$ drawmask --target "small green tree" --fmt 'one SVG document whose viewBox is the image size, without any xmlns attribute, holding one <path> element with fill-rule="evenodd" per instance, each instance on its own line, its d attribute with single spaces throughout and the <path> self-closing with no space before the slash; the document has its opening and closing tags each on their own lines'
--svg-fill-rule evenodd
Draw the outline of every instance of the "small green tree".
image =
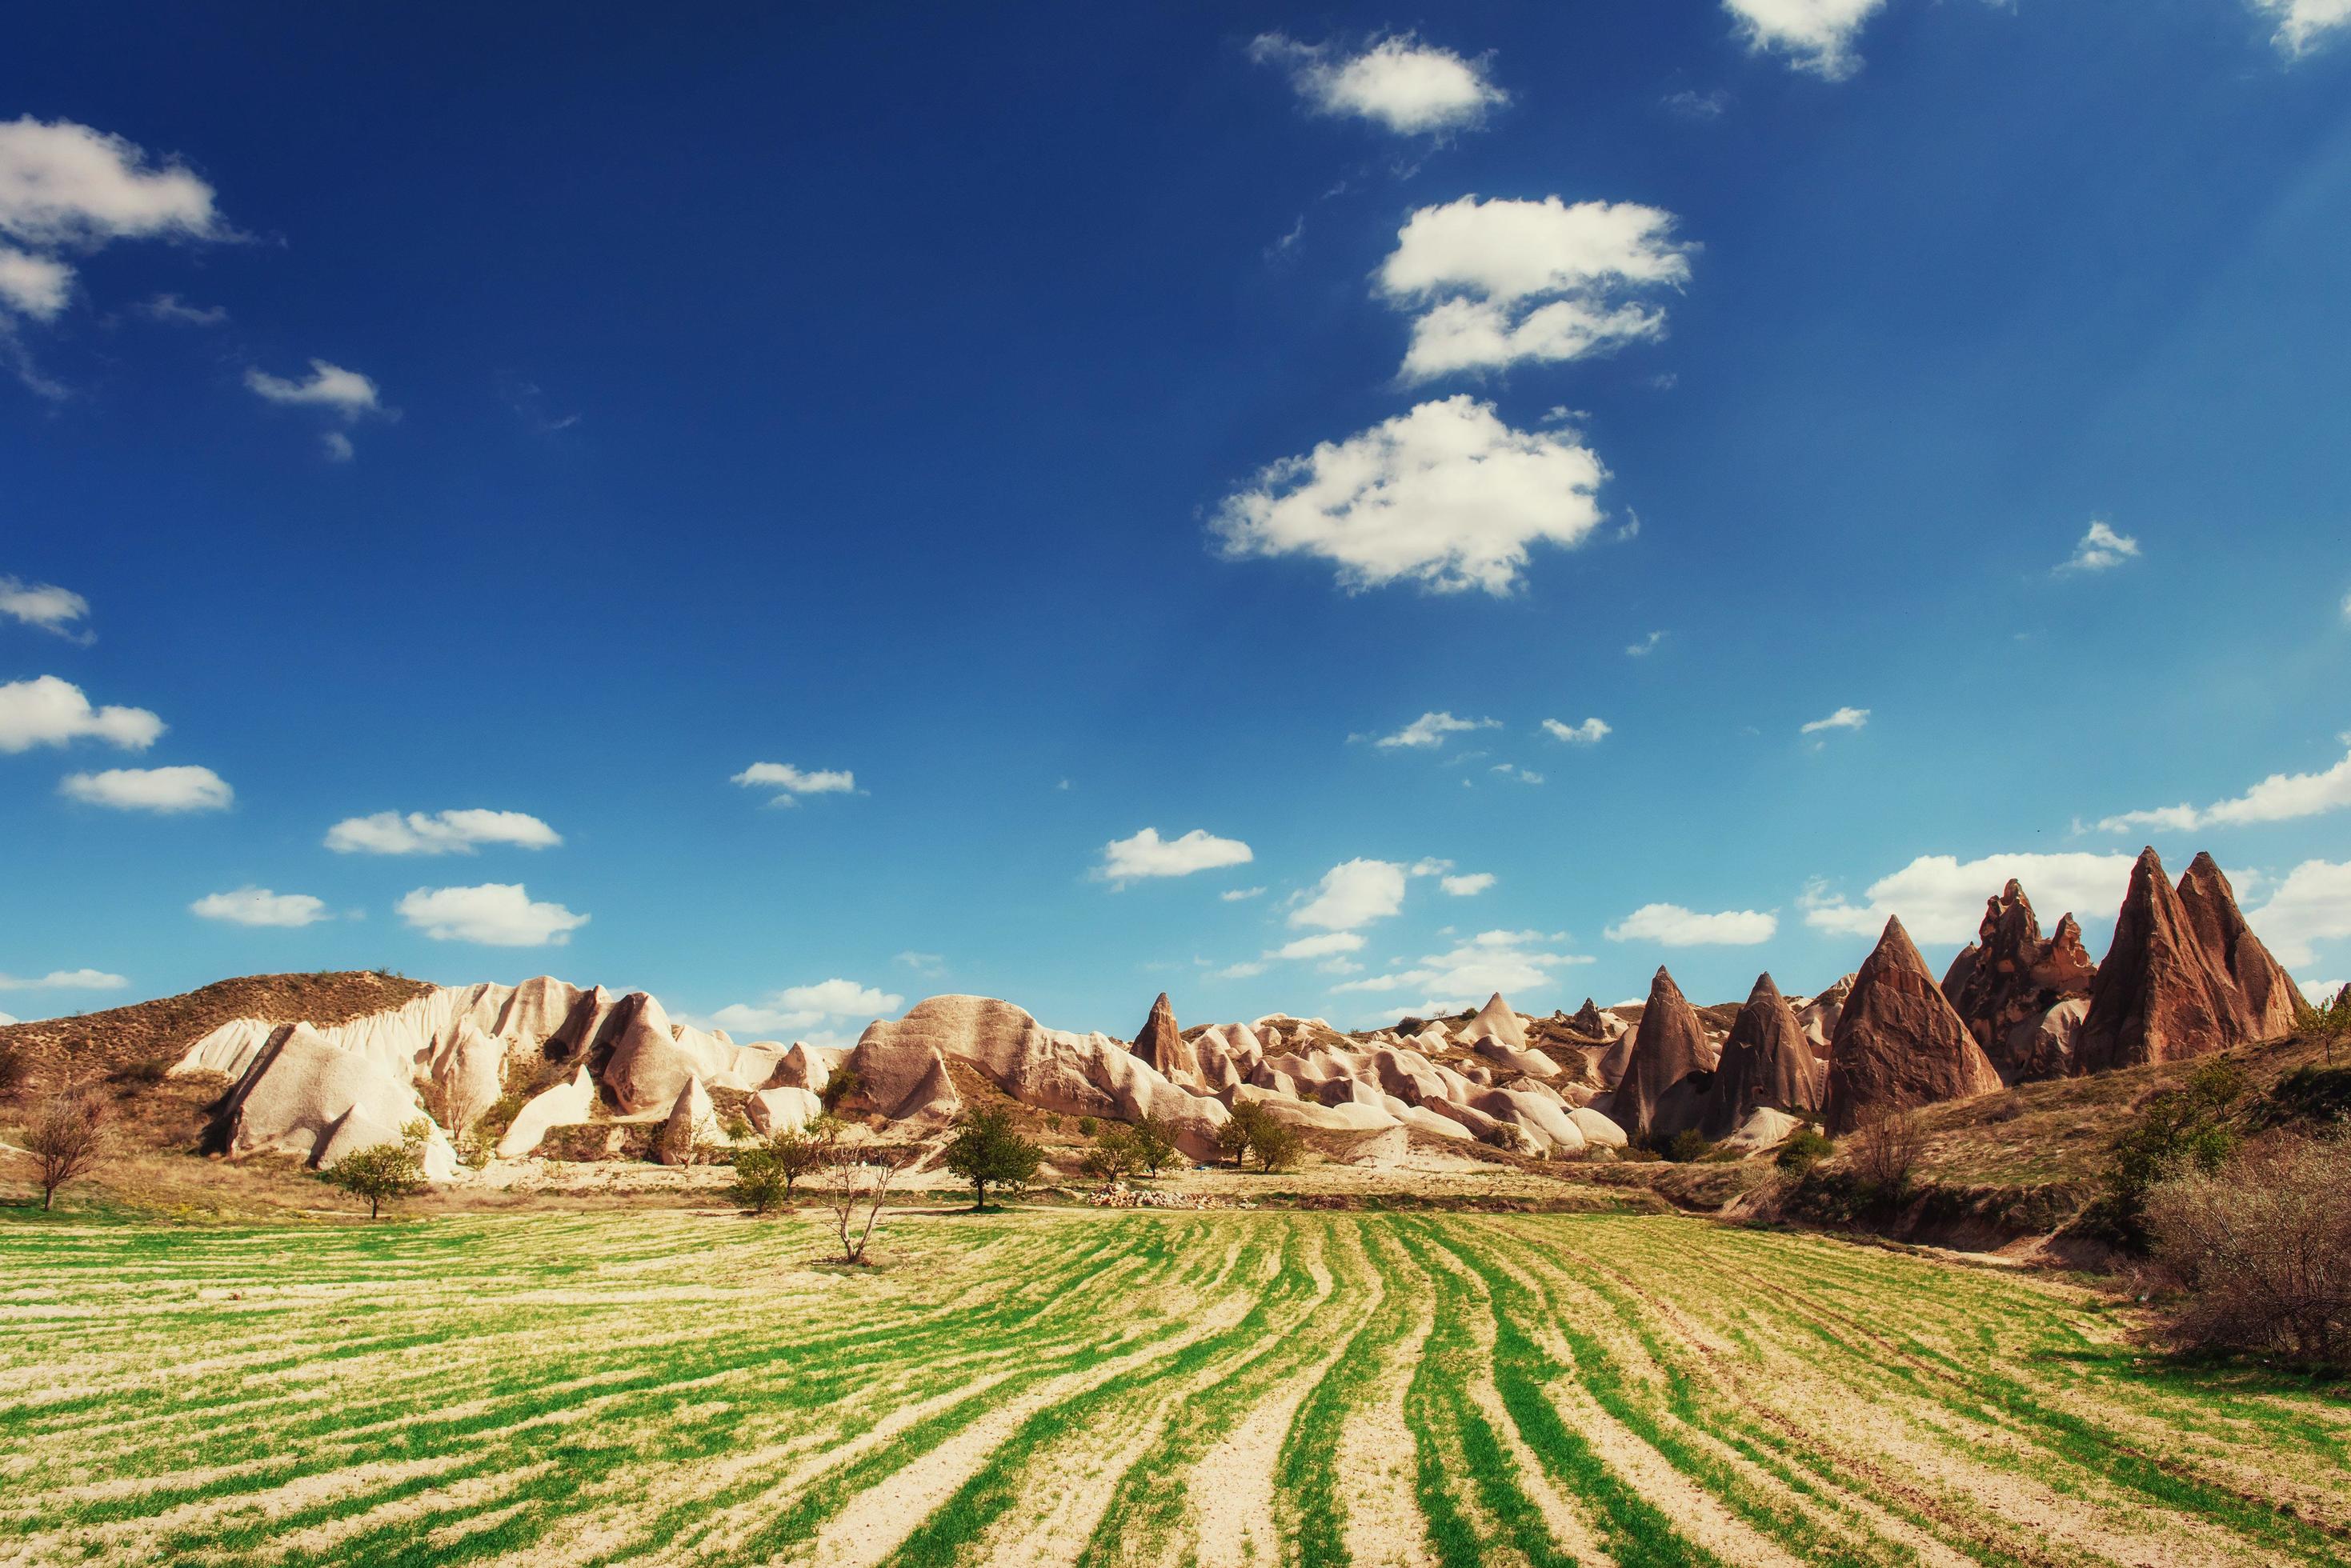
<svg viewBox="0 0 2351 1568">
<path fill-rule="evenodd" d="M 1241 1166 L 1251 1146 L 1253 1129 L 1263 1120 L 1263 1113 L 1252 1103 L 1243 1102 L 1235 1106 L 1228 1119 L 1219 1127 L 1215 1137 L 1219 1154 L 1231 1160 L 1237 1168 Z"/>
<path fill-rule="evenodd" d="M 2230 1113 L 2247 1085 L 2242 1069 L 2230 1061 L 2217 1059 L 2199 1064 L 2178 1086 L 2149 1096 L 2136 1121 L 2116 1137 L 2105 1179 L 2106 1193 L 2097 1206 L 2096 1217 L 2110 1235 L 2135 1248 L 2146 1247 L 2145 1207 L 2148 1192 L 2159 1182 L 2189 1173 L 2214 1173 L 2237 1149 L 2241 1138 Z"/>
<path fill-rule="evenodd" d="M 1250 1135 L 1250 1149 L 1259 1162 L 1261 1170 L 1270 1173 L 1293 1163 L 1304 1147 L 1303 1135 L 1294 1127 L 1261 1113 Z"/>
<path fill-rule="evenodd" d="M 352 1152 L 319 1173 L 324 1181 L 370 1201 L 370 1219 L 379 1218 L 383 1202 L 413 1194 L 426 1189 L 421 1158 L 428 1129 L 421 1121 L 404 1127 L 402 1142 L 380 1144 Z"/>
<path fill-rule="evenodd" d="M 1131 1137 L 1137 1164 L 1154 1178 L 1179 1157 L 1176 1125 L 1168 1118 L 1146 1114 L 1134 1127 Z"/>
<path fill-rule="evenodd" d="M 985 1210 L 988 1189 L 1019 1191 L 1033 1179 L 1043 1158 L 1040 1147 L 1018 1134 L 1008 1108 L 990 1106 L 967 1112 L 958 1123 L 958 1130 L 945 1152 L 945 1168 L 973 1186 L 975 1196 L 974 1211 Z"/>
<path fill-rule="evenodd" d="M 1808 1122 L 1792 1133 L 1782 1146 L 1775 1157 L 1775 1165 L 1782 1169 L 1800 1178 L 1834 1152 L 1834 1143 Z"/>
<path fill-rule="evenodd" d="M 1114 1126 L 1100 1132 L 1081 1163 L 1083 1173 L 1108 1185 L 1117 1181 L 1134 1171 L 1141 1161 L 1134 1135 L 1123 1127 Z"/>
<path fill-rule="evenodd" d="M 757 1214 L 765 1214 L 772 1206 L 792 1202 L 797 1182 L 821 1168 L 839 1133 L 839 1124 L 829 1117 L 820 1117 L 806 1129 L 791 1128 L 770 1135 L 765 1141 L 737 1154 L 734 1163 L 736 1175 L 729 1195 Z"/>
</svg>

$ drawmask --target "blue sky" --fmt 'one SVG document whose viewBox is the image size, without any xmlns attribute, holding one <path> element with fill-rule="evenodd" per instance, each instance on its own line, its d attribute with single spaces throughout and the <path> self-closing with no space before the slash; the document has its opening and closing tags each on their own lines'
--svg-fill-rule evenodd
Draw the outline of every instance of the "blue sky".
<svg viewBox="0 0 2351 1568">
<path fill-rule="evenodd" d="M 2351 975 L 2351 8 L 2339 0 L 1667 0 L 1399 12 L 1195 5 L 776 12 L 404 11 L 50 8 L 0 57 L 0 1010 L 27 1018 L 179 991 L 232 972 L 382 966 L 451 983 L 542 972 L 633 988 L 743 1033 L 825 1038 L 942 989 L 1007 995 L 1056 1025 L 1130 1033 L 1163 987 L 1187 1022 L 1296 1011 L 1353 1025 L 1502 988 L 1525 1009 L 1638 995 L 1661 961 L 1701 1000 L 1740 997 L 1760 968 L 1806 992 L 1854 967 L 1893 909 L 1942 962 L 2006 875 L 2104 945 L 2130 852 L 2212 849 L 2299 978 Z"/>
</svg>

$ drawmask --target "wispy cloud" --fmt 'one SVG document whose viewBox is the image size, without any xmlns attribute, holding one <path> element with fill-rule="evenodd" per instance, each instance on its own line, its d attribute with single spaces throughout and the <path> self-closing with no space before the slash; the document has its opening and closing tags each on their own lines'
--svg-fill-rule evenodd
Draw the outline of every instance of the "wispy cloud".
<svg viewBox="0 0 2351 1568">
<path fill-rule="evenodd" d="M 1803 723 L 1800 732 L 1809 735 L 1837 730 L 1859 730 L 1865 727 L 1870 716 L 1871 709 L 1843 706 L 1828 716 Z"/>
<path fill-rule="evenodd" d="M 2072 556 L 2054 569 L 2060 574 L 2090 573 L 2109 570 L 2143 555 L 2137 538 L 2119 534 L 2103 520 L 2094 520 L 2076 546 Z"/>
</svg>

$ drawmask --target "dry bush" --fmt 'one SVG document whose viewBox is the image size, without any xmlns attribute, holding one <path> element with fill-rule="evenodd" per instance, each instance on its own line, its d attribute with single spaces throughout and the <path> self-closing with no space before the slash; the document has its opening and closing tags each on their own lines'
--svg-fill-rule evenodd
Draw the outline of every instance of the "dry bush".
<svg viewBox="0 0 2351 1568">
<path fill-rule="evenodd" d="M 89 1174 L 107 1156 L 109 1145 L 104 1104 L 96 1094 L 83 1088 L 54 1096 L 38 1109 L 25 1132 L 25 1147 L 36 1162 L 37 1180 L 43 1189 L 43 1211 L 50 1210 L 57 1189 Z"/>
<path fill-rule="evenodd" d="M 826 1163 L 820 1174 L 825 1201 L 835 1217 L 843 1262 L 862 1263 L 868 1241 L 900 1165 L 899 1150 L 870 1147 L 852 1148 L 835 1140 L 828 1145 Z"/>
<path fill-rule="evenodd" d="M 2185 1293 L 2172 1327 L 2185 1345 L 2282 1352 L 2310 1362 L 2351 1363 L 2351 1140 L 2279 1136 L 2245 1147 L 2210 1171 L 2193 1169 L 2154 1185 L 2146 1197 L 2145 1217 L 2158 1263 Z"/>
<path fill-rule="evenodd" d="M 1924 1153 L 1927 1135 L 1917 1118 L 1907 1111 L 1894 1110 L 1875 1115 L 1855 1129 L 1847 1146 L 1848 1161 L 1854 1175 L 1882 1205 L 1897 1206 L 1910 1189 L 1912 1176 Z"/>
</svg>

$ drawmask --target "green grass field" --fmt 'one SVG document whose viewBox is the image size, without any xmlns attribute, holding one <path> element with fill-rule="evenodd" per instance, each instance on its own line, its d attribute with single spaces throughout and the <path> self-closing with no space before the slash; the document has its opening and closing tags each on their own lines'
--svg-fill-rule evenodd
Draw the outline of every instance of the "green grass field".
<svg viewBox="0 0 2351 1568">
<path fill-rule="evenodd" d="M 213 1230 L 20 1222 L 0 1225 L 0 1563 L 2343 1563 L 2351 1553 L 2351 1407 L 2308 1383 L 2246 1369 L 2185 1369 L 2140 1350 L 2089 1293 L 1823 1240 L 1658 1217 L 1038 1212 L 893 1218 L 866 1272 L 830 1268 L 814 1222 L 661 1211 L 465 1218 L 367 1226 Z"/>
</svg>

